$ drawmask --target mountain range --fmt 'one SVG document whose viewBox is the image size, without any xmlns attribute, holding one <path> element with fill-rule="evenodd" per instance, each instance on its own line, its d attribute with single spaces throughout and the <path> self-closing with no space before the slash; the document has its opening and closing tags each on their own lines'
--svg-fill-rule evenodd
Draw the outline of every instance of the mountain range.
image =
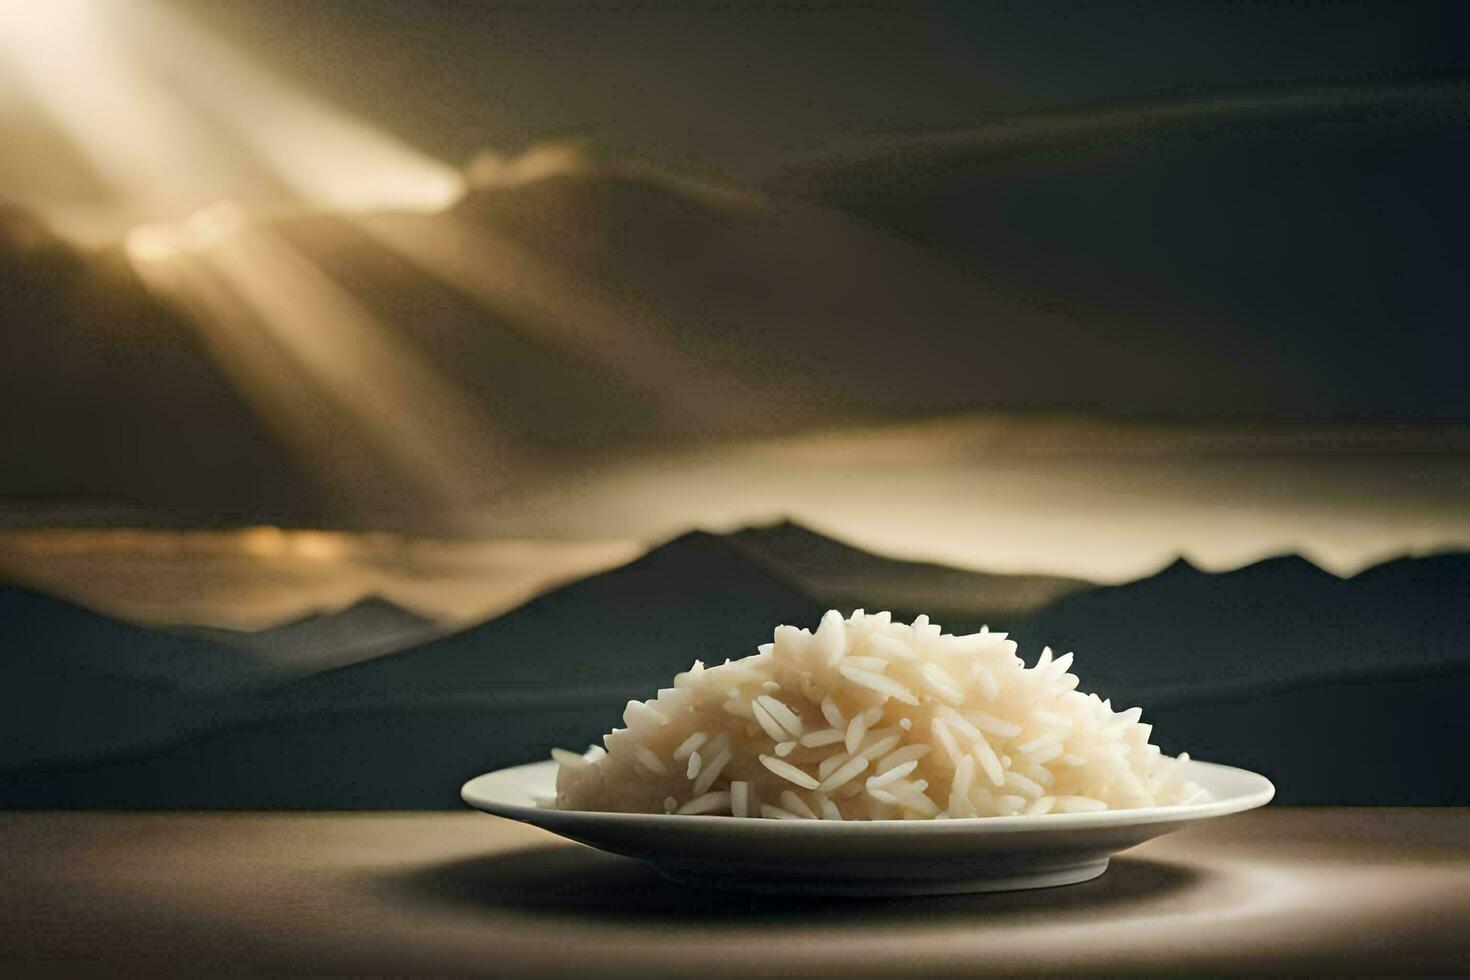
<svg viewBox="0 0 1470 980">
<path fill-rule="evenodd" d="M 213 729 L 250 714 L 250 697 L 291 678 L 378 655 L 443 632 L 443 627 L 383 600 L 368 598 L 338 612 L 314 615 L 255 632 L 203 627 L 173 628 L 143 626 L 91 610 L 73 602 L 16 586 L 0 586 L 0 647 L 5 679 L 0 695 L 0 772 L 80 764 L 123 753 L 144 751 Z"/>
<path fill-rule="evenodd" d="M 138 750 L 188 734 L 254 719 L 381 705 L 508 704 L 587 698 L 595 703 L 607 683 L 631 697 L 700 658 L 713 662 L 748 654 L 777 621 L 804 622 L 853 599 L 886 604 L 888 592 L 853 593 L 853 583 L 892 581 L 913 595 L 930 581 L 968 621 L 982 621 L 1000 605 L 1033 592 L 1036 576 L 1012 577 L 884 558 L 789 523 L 722 536 L 698 533 L 677 538 L 630 564 L 550 592 L 488 622 L 446 635 L 444 627 L 374 596 L 333 613 L 318 614 L 253 632 L 199 626 L 154 631 L 26 590 L 11 588 L 12 606 L 27 597 L 27 614 L 12 614 L 9 639 L 16 669 L 58 678 L 61 685 L 77 674 L 86 689 L 123 682 L 113 675 L 126 652 L 153 665 L 143 719 L 115 725 L 112 713 L 85 715 L 58 729 L 29 714 L 65 700 L 63 687 L 19 708 L 12 721 L 24 728 L 6 742 L 31 746 L 29 753 L 9 763 L 77 765 Z M 828 577 L 806 577 L 788 563 L 771 564 L 754 554 L 787 554 L 799 543 Z M 644 606 L 661 611 L 640 621 L 629 613 Z M 542 650 L 534 657 L 507 657 L 503 650 Z M 750 637 L 744 648 L 727 647 L 727 637 Z M 117 694 L 110 699 L 119 706 L 140 698 Z M 965 581 L 972 604 L 963 606 Z"/>
<path fill-rule="evenodd" d="M 649 695 L 697 657 L 711 663 L 749 654 L 777 623 L 814 624 L 827 605 L 750 556 L 747 543 L 768 530 L 727 537 L 698 532 L 676 538 L 627 565 L 557 589 L 485 624 L 402 651 L 212 700 L 213 724 L 163 743 L 10 771 L 0 782 L 0 799 L 12 806 L 167 806 L 333 808 L 453 807 L 455 787 L 475 772 L 539 757 L 552 745 L 583 746 L 617 723 L 626 699 Z M 1072 592 L 1011 627 L 1029 661 L 1044 642 L 1077 651 L 1083 685 L 1123 705 L 1141 702 L 1163 748 L 1255 767 L 1276 780 L 1283 803 L 1464 803 L 1470 800 L 1470 779 L 1442 762 L 1470 750 L 1470 727 L 1457 707 L 1470 692 L 1470 659 L 1464 652 L 1470 613 L 1470 555 L 1397 559 L 1344 580 L 1290 556 L 1212 575 L 1181 562 L 1139 582 Z"/>
<path fill-rule="evenodd" d="M 408 650 L 320 673 L 220 704 L 216 730 L 157 750 L 30 771 L 0 780 L 0 800 L 15 805 L 113 805 L 415 808 L 453 805 L 455 781 L 514 758 L 540 756 L 550 744 L 585 744 L 618 722 L 624 702 L 664 683 L 699 657 L 715 663 L 752 652 L 776 623 L 816 621 L 824 607 L 745 559 L 718 536 L 693 532 L 661 546 L 630 564 L 548 593 L 488 623 Z"/>
<path fill-rule="evenodd" d="M 300 675 L 369 659 L 422 643 L 447 631 L 445 626 L 382 598 L 369 595 L 338 611 L 308 615 L 263 629 L 243 630 L 204 626 L 185 628 L 185 632 L 243 652 L 280 675 Z"/>
<path fill-rule="evenodd" d="M 122 751 L 176 739 L 213 723 L 210 705 L 265 681 L 270 673 L 250 655 L 207 640 L 127 623 L 63 600 L 14 586 L 0 586 L 0 656 L 4 674 L 0 698 L 0 769 L 8 770 L 89 757 L 98 751 Z"/>
<path fill-rule="evenodd" d="M 1281 556 L 1222 573 L 1204 573 L 1181 559 L 1149 579 L 1065 596 L 1013 631 L 1025 649 L 1045 644 L 1077 654 L 1077 672 L 1086 688 L 1112 698 L 1115 705 L 1142 705 L 1162 749 L 1254 768 L 1277 780 L 1279 802 L 1355 804 L 1460 803 L 1470 802 L 1470 780 L 1453 761 L 1470 750 L 1470 725 L 1461 706 L 1470 691 L 1470 553 L 1392 559 L 1344 580 L 1297 556 Z"/>
<path fill-rule="evenodd" d="M 992 574 L 930 562 L 893 559 L 860 548 L 788 520 L 764 526 L 750 526 L 728 535 L 729 542 L 750 559 L 800 586 L 803 591 L 838 609 L 868 608 L 888 610 L 907 620 L 922 612 L 953 630 L 976 630 L 987 624 L 1017 622 L 1067 595 L 1092 587 L 1092 583 L 1073 577 L 1020 573 Z"/>
<path fill-rule="evenodd" d="M 1076 650 L 1082 676 L 1103 693 L 1116 692 L 1122 700 L 1150 704 L 1193 700 L 1202 686 L 1214 691 L 1270 689 L 1331 679 L 1431 673 L 1448 665 L 1470 665 L 1470 653 L 1462 639 L 1470 635 L 1470 554 L 1452 553 L 1390 560 L 1344 580 L 1297 555 L 1279 556 L 1220 573 L 1203 572 L 1181 558 L 1153 576 L 1123 585 L 1101 587 L 1063 597 L 1012 631 L 1027 646 L 1052 645 L 1058 653 Z"/>
</svg>

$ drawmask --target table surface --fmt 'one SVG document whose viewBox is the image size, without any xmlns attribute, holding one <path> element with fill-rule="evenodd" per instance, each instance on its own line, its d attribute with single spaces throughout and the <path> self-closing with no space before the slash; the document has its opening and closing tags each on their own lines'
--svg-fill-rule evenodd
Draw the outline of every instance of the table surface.
<svg viewBox="0 0 1470 980">
<path fill-rule="evenodd" d="M 1099 880 L 1063 888 L 1003 894 L 878 900 L 793 900 L 694 890 L 662 882 L 640 863 L 571 844 L 536 829 L 476 813 L 0 813 L 0 964 L 76 972 L 444 972 L 515 976 L 929 976 L 1040 972 L 1458 972 L 1470 968 L 1470 809 L 1272 808 L 1200 824 L 1126 852 Z"/>
</svg>

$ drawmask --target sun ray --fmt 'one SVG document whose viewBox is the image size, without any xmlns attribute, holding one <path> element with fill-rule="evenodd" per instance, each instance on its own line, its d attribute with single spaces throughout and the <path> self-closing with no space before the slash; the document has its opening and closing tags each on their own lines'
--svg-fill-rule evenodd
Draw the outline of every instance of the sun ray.
<svg viewBox="0 0 1470 980">
<path fill-rule="evenodd" d="M 150 286 L 192 314 L 211 352 L 273 431 L 313 465 L 337 498 L 353 499 L 366 508 L 432 507 L 437 511 L 465 508 L 493 491 L 506 476 L 509 461 L 525 458 L 517 440 L 498 429 L 473 397 L 433 367 L 423 355 L 270 226 L 248 221 L 223 206 L 198 215 L 176 227 L 139 229 L 129 240 L 129 250 Z M 406 490 L 409 500 L 394 499 Z"/>
<path fill-rule="evenodd" d="M 597 367 L 614 384 L 634 391 L 668 417 L 700 404 L 709 407 L 720 396 L 721 386 L 708 376 L 708 369 L 659 337 L 656 318 L 609 295 L 593 283 L 572 276 L 506 237 L 454 214 L 442 214 L 428 220 L 409 214 L 360 215 L 355 221 L 361 229 L 423 271 L 462 292 L 493 313 L 509 316 L 539 343 Z"/>
<path fill-rule="evenodd" d="M 129 42 L 170 84 L 234 135 L 308 206 L 352 210 L 386 208 L 434 210 L 447 206 L 463 193 L 464 181 L 460 171 L 416 150 L 374 126 L 309 93 L 170 8 L 147 0 L 133 0 L 137 10 L 124 26 Z"/>
<path fill-rule="evenodd" d="M 0 3 L 0 84 L 8 101 L 25 103 L 25 116 L 39 116 L 68 143 L 75 160 L 62 167 L 89 172 L 100 186 L 85 194 L 50 178 L 57 143 L 10 137 L 3 152 L 31 163 L 5 168 L 27 182 L 7 193 L 32 201 L 52 226 L 87 245 L 106 244 L 137 223 L 177 220 L 226 197 L 254 211 L 297 208 L 434 210 L 446 206 L 464 191 L 460 171 L 425 154 L 280 76 L 244 51 L 189 20 L 186 14 L 153 0 L 48 0 Z"/>
<path fill-rule="evenodd" d="M 29 100 L 36 103 L 105 185 L 116 225 L 134 222 L 149 215 L 172 214 L 195 207 L 219 195 L 219 180 L 231 173 L 220 147 L 206 140 L 193 111 L 158 82 L 141 62 L 118 45 L 115 32 L 117 9 L 89 0 L 49 0 L 45 4 L 0 3 L 0 55 Z M 25 142 L 18 141 L 6 151 L 21 154 L 30 152 Z"/>
</svg>

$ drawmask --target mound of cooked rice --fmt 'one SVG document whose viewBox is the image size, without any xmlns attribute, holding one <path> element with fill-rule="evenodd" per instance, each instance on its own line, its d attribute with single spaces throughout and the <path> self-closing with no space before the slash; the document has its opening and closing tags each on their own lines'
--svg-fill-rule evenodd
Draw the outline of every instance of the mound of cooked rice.
<svg viewBox="0 0 1470 980">
<path fill-rule="evenodd" d="M 845 621 L 836 610 L 825 613 L 816 632 L 782 625 L 756 655 L 707 669 L 698 661 L 652 700 L 628 702 L 623 723 L 585 754 L 553 749 L 559 765 L 555 806 L 566 809 L 800 819 L 861 820 L 1046 814 L 1198 802 L 1209 794 L 1182 775 L 1179 759 L 1161 756 L 1137 707 L 1116 713 L 1107 701 L 1077 691 L 1071 653 L 1054 658 L 1049 648 L 1028 669 L 1004 632 L 951 636 L 921 615 L 910 625 L 859 610 Z"/>
</svg>

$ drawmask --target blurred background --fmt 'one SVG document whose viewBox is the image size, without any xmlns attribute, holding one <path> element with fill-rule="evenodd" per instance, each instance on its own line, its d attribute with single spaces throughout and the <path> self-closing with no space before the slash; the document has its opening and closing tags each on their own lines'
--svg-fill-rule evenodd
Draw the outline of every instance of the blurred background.
<svg viewBox="0 0 1470 980">
<path fill-rule="evenodd" d="M 593 740 L 691 660 L 746 656 L 782 621 L 811 626 L 828 606 L 929 613 L 948 628 L 1009 630 L 1030 661 L 1045 643 L 1076 651 L 1084 688 L 1143 708 L 1163 749 L 1252 767 L 1275 778 L 1283 803 L 1469 803 L 1470 577 L 1470 302 L 1464 285 L 1470 206 L 1470 20 L 1459 3 L 998 4 L 515 4 L 380 0 L 0 0 L 0 804 L 11 806 L 451 808 L 463 778 Z"/>
</svg>

